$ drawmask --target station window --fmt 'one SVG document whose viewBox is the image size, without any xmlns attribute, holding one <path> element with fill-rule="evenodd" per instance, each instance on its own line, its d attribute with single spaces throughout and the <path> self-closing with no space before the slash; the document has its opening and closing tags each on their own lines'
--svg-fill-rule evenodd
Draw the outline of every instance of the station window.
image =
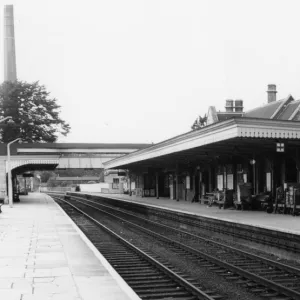
<svg viewBox="0 0 300 300">
<path fill-rule="evenodd" d="M 114 189 L 119 189 L 119 178 L 113 178 L 113 182 L 112 187 Z"/>
</svg>

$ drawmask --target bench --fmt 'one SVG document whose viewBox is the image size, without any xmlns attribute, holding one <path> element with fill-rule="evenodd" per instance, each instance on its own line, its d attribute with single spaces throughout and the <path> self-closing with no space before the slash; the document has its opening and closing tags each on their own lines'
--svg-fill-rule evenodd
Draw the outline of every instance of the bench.
<svg viewBox="0 0 300 300">
<path fill-rule="evenodd" d="M 208 204 L 212 202 L 210 201 L 212 201 L 214 197 L 214 193 L 207 193 L 202 197 L 201 198 L 201 203 L 204 204 Z"/>
</svg>

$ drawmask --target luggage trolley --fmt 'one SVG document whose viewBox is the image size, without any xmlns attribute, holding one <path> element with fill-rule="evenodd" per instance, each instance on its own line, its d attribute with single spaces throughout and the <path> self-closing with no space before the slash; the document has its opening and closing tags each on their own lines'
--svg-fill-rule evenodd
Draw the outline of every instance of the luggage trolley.
<svg viewBox="0 0 300 300">
<path fill-rule="evenodd" d="M 294 187 L 292 186 L 290 186 L 286 189 L 285 194 L 285 208 L 284 213 L 286 213 L 291 214 L 293 209 L 294 197 Z"/>
<path fill-rule="evenodd" d="M 283 213 L 285 212 L 286 202 L 287 200 L 285 199 L 289 197 L 289 195 L 288 191 L 284 191 L 282 187 L 277 187 L 276 190 L 275 201 L 273 205 L 273 209 L 274 213 Z"/>
<path fill-rule="evenodd" d="M 299 215 L 300 211 L 300 184 L 295 184 L 297 185 L 292 186 L 292 194 L 290 198 L 290 212 L 293 216 L 298 215 Z"/>
</svg>

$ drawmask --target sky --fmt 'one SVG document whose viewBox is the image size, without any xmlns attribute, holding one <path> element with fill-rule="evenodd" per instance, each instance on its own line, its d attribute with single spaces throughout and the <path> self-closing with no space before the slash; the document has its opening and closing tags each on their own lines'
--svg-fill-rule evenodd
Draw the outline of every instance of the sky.
<svg viewBox="0 0 300 300">
<path fill-rule="evenodd" d="M 205 114 L 211 104 L 223 112 L 226 99 L 243 99 L 245 111 L 267 103 L 267 84 L 277 84 L 277 99 L 286 98 L 290 93 L 296 99 L 300 99 L 300 56 L 299 21 L 300 1 L 282 0 L 194 0 L 158 0 L 84 0 L 13 0 L 9 2 L 0 0 L 2 8 L 0 14 L 1 22 L 0 41 L 3 41 L 3 8 L 5 4 L 14 4 L 17 71 L 18 79 L 30 82 L 37 81 L 44 85 L 61 107 L 61 117 L 71 125 L 71 133 L 66 137 L 60 137 L 59 142 L 104 143 L 156 143 L 188 131 L 196 118 Z M 3 46 L 0 46 L 0 55 L 3 59 Z M 0 58 L 0 70 L 3 70 L 3 60 Z M 3 82 L 3 71 L 0 74 L 0 82 Z"/>
</svg>

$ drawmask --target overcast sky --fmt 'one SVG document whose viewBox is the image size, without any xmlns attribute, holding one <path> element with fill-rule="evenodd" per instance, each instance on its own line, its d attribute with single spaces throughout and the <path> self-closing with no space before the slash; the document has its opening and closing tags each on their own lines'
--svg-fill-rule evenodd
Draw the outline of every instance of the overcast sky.
<svg viewBox="0 0 300 300">
<path fill-rule="evenodd" d="M 8 2 L 1 0 L 1 42 L 3 38 L 3 4 L 14 4 L 17 69 L 18 79 L 31 82 L 38 80 L 45 85 L 61 106 L 61 117 L 71 124 L 72 132 L 66 137 L 61 138 L 59 142 L 110 142 L 155 143 L 188 131 L 196 118 L 207 113 L 208 105 L 214 105 L 219 110 L 224 110 L 225 99 L 243 99 L 246 110 L 265 104 L 267 100 L 267 84 L 277 84 L 278 98 L 283 98 L 290 94 L 300 100 L 300 50 L 299 21 L 300 1 L 276 0 L 225 0 L 166 1 L 96 0 L 17 0 Z M 0 71 L 3 69 L 3 45 L 1 47 Z M 0 77 L 3 82 L 3 70 Z"/>
</svg>

